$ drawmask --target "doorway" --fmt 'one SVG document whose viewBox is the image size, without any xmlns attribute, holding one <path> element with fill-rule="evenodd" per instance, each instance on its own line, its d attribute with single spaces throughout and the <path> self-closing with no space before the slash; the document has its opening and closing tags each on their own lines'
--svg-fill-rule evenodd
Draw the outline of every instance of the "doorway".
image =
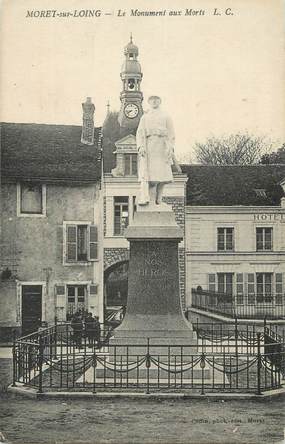
<svg viewBox="0 0 285 444">
<path fill-rule="evenodd" d="M 26 335 L 35 332 L 41 326 L 42 318 L 42 285 L 22 285 L 22 335 Z"/>
</svg>

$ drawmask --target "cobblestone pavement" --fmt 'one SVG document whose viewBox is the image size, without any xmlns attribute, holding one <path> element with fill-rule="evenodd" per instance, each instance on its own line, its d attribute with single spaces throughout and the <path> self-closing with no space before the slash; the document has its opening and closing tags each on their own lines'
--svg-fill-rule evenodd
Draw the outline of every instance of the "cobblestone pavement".
<svg viewBox="0 0 285 444">
<path fill-rule="evenodd" d="M 58 400 L 38 401 L 11 397 L 3 394 L 0 400 L 0 429 L 8 443 L 51 443 L 55 444 L 90 443 L 94 444 L 105 443 L 119 444 L 124 443 L 157 443 L 161 444 L 182 443 L 206 443 L 210 444 L 219 443 L 260 443 L 273 444 L 282 443 L 284 423 L 284 398 L 262 401 L 230 401 L 186 400 L 150 400 L 145 399 L 129 400 L 118 399 L 84 400 Z"/>
</svg>

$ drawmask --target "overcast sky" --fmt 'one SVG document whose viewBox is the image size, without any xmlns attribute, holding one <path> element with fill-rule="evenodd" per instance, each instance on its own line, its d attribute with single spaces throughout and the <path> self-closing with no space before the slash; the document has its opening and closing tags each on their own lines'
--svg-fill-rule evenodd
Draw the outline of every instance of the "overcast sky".
<svg viewBox="0 0 285 444">
<path fill-rule="evenodd" d="M 270 137 L 278 147 L 285 139 L 285 114 L 284 9 L 283 0 L 205 0 L 153 1 L 123 0 L 119 1 L 105 0 L 3 0 L 1 6 L 1 121 L 71 124 L 81 124 L 81 103 L 87 95 L 92 97 L 96 107 L 96 125 L 102 125 L 106 112 L 106 104 L 109 99 L 112 111 L 120 108 L 119 94 L 121 90 L 120 68 L 124 58 L 123 49 L 128 42 L 130 31 L 139 49 L 139 57 L 143 72 L 142 90 L 146 99 L 151 94 L 159 94 L 162 98 L 164 107 L 173 118 L 177 138 L 176 149 L 178 155 L 191 151 L 195 141 L 203 141 L 206 137 L 245 131 Z M 26 18 L 27 10 L 40 10 L 55 9 L 59 12 L 87 9 L 102 9 L 103 13 L 115 13 L 95 18 Z M 168 17 L 130 17 L 131 8 L 141 10 L 168 10 L 204 9 L 206 15 Z M 234 15 L 213 16 L 214 7 L 218 7 L 221 12 L 230 6 Z M 116 17 L 118 7 L 126 10 L 126 17 Z"/>
</svg>

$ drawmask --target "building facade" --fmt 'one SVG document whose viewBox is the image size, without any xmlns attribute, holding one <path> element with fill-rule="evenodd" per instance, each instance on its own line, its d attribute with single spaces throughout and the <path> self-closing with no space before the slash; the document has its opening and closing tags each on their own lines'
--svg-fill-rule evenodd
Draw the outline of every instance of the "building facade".
<svg viewBox="0 0 285 444">
<path fill-rule="evenodd" d="M 186 305 L 202 309 L 209 309 L 221 314 L 255 318 L 268 317 L 285 318 L 285 209 L 284 184 L 282 189 L 282 180 L 285 174 L 285 166 L 263 165 L 254 166 L 218 167 L 206 167 L 198 166 L 186 167 L 189 175 L 186 214 L 186 234 L 185 238 L 186 260 Z M 212 177 L 211 186 L 204 180 L 205 176 Z"/>
<path fill-rule="evenodd" d="M 103 223 L 102 216 L 101 173 L 100 128 L 94 128 L 93 116 L 94 107 L 89 98 L 83 106 L 83 126 L 24 124 L 1 124 L 2 160 L 1 200 L 0 321 L 0 332 L 3 339 L 11 337 L 13 331 L 24 334 L 34 331 L 44 322 L 51 324 L 56 320 L 67 320 L 73 312 L 81 308 L 89 311 L 103 319 L 103 277 L 102 260 L 103 252 L 102 231 Z"/>
</svg>

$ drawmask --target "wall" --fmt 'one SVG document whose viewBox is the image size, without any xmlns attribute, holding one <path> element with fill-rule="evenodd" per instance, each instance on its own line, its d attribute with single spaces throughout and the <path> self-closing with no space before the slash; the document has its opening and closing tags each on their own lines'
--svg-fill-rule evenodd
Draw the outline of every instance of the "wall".
<svg viewBox="0 0 285 444">
<path fill-rule="evenodd" d="M 10 266 L 19 286 L 22 282 L 41 282 L 45 288 L 42 318 L 50 322 L 54 321 L 55 307 L 55 293 L 54 288 L 56 283 L 79 282 L 95 282 L 99 284 L 98 288 L 99 292 L 94 303 L 95 311 L 102 313 L 103 296 L 102 271 L 99 265 L 100 261 L 90 262 L 84 265 L 63 265 L 63 221 L 88 221 L 97 225 L 101 225 L 101 213 L 99 203 L 99 191 L 97 185 L 68 185 L 47 184 L 47 212 L 46 217 L 17 217 L 17 187 L 15 183 L 4 183 L 2 187 L 2 242 L 4 246 L 2 250 L 1 267 Z M 14 288 L 9 293 L 11 304 L 7 307 L 7 288 L 0 286 L 0 299 L 1 325 L 5 322 L 12 326 L 21 324 L 21 304 Z M 17 305 L 18 315 L 15 319 L 15 303 Z M 100 260 L 102 260 L 102 253 L 100 253 Z"/>
<path fill-rule="evenodd" d="M 285 279 L 285 209 L 280 207 L 186 207 L 186 234 L 185 238 L 186 260 L 186 304 L 191 306 L 191 288 L 199 286 L 207 290 L 209 273 L 256 273 L 261 272 L 284 273 L 283 283 Z M 217 252 L 217 227 L 234 227 L 235 235 L 235 247 L 234 252 Z M 273 252 L 256 252 L 256 227 L 273 227 Z"/>
</svg>

